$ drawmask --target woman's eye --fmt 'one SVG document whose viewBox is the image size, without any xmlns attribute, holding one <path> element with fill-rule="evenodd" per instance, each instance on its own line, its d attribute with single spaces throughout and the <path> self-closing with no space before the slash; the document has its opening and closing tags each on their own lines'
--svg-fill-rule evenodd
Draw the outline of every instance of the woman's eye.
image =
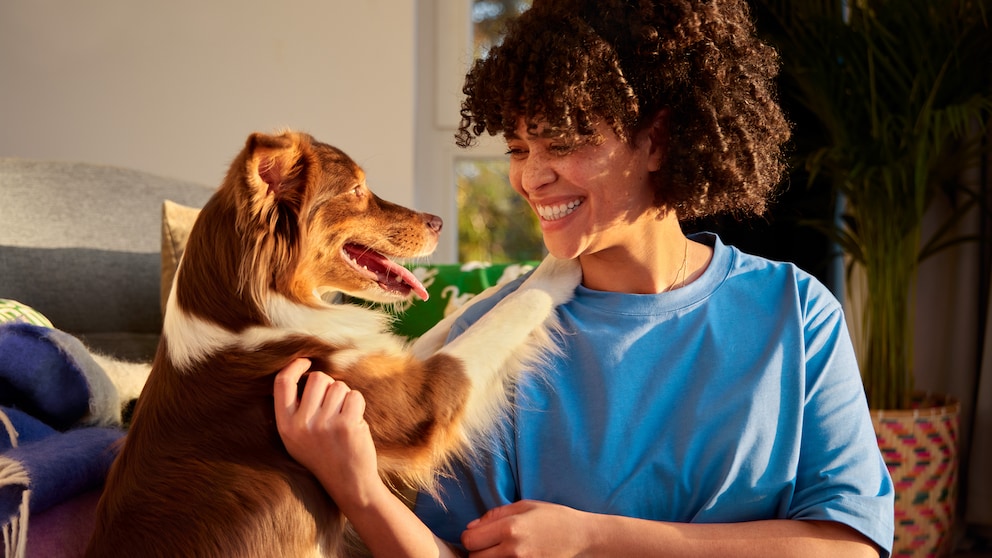
<svg viewBox="0 0 992 558">
<path fill-rule="evenodd" d="M 549 151 L 557 155 L 566 155 L 570 153 L 575 150 L 575 146 L 571 144 L 554 144 L 549 147 Z"/>
<path fill-rule="evenodd" d="M 508 155 L 511 157 L 519 157 L 527 154 L 527 150 L 520 148 L 510 148 L 506 151 L 506 155 Z"/>
</svg>

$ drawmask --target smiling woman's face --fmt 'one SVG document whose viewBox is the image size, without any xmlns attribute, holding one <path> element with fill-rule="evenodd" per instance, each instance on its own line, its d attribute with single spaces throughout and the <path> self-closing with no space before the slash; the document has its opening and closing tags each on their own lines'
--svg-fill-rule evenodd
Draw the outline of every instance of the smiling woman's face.
<svg viewBox="0 0 992 558">
<path fill-rule="evenodd" d="M 542 134 L 543 127 L 528 133 L 522 120 L 514 133 L 506 136 L 510 161 L 509 179 L 513 188 L 526 199 L 539 216 L 545 244 L 549 252 L 557 257 L 568 259 L 612 249 L 635 249 L 645 241 L 641 227 L 654 220 L 659 210 L 653 205 L 654 193 L 650 172 L 658 169 L 660 157 L 647 133 L 640 134 L 634 146 L 622 142 L 608 125 L 601 123 L 595 128 L 604 140 L 600 143 L 593 142 L 577 143 L 571 139 Z"/>
</svg>

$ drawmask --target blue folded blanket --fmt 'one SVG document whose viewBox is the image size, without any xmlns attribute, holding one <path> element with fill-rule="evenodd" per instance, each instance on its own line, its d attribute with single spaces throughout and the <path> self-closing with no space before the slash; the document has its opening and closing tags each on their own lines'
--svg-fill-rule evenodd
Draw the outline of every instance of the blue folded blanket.
<svg viewBox="0 0 992 558">
<path fill-rule="evenodd" d="M 121 363 L 91 353 L 74 337 L 58 330 L 25 323 L 0 323 L 0 517 L 6 558 L 24 555 L 29 512 L 36 514 L 101 485 L 114 458 L 118 441 L 125 434 L 120 422 L 120 408 L 129 399 L 137 396 L 136 387 L 147 377 L 148 365 Z"/>
</svg>

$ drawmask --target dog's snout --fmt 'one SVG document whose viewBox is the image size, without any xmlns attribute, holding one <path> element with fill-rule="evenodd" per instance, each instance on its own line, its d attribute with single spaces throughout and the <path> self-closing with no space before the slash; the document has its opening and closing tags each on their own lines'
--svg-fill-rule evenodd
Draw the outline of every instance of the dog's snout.
<svg viewBox="0 0 992 558">
<path fill-rule="evenodd" d="M 443 224 L 443 220 L 438 216 L 430 214 L 425 214 L 425 222 L 428 228 L 435 232 L 440 232 L 442 228 Z"/>
</svg>

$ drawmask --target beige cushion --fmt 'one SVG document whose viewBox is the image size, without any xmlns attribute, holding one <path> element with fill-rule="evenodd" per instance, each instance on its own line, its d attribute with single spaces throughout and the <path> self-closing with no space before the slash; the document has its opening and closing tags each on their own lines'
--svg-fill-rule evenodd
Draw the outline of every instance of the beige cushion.
<svg viewBox="0 0 992 558">
<path fill-rule="evenodd" d="M 162 205 L 161 258 L 161 308 L 164 312 L 181 257 L 184 251 L 190 231 L 201 209 L 186 206 L 167 200 Z"/>
</svg>

